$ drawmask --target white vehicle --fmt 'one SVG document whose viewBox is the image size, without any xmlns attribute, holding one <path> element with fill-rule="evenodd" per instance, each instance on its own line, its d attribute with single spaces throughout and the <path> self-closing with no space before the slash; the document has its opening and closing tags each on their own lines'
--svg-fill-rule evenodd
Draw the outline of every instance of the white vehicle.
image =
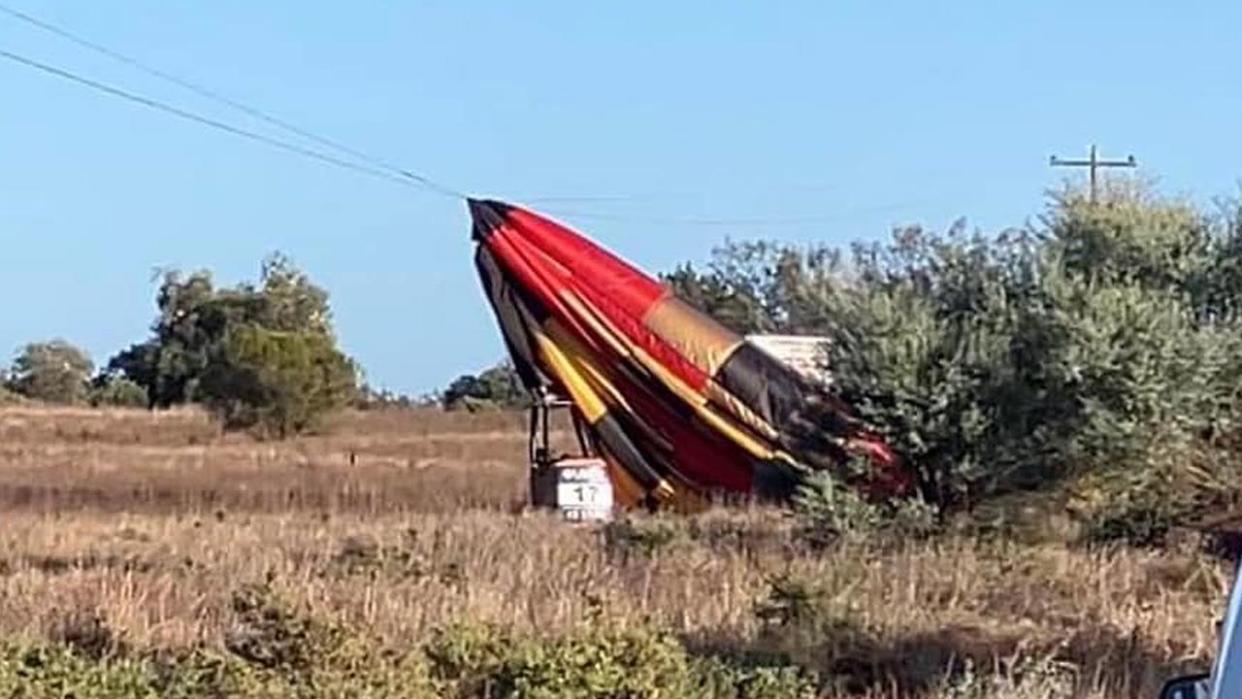
<svg viewBox="0 0 1242 699">
<path fill-rule="evenodd" d="M 1210 673 L 1177 677 L 1167 682 L 1161 692 L 1160 699 L 1232 699 L 1242 697 L 1242 624 L 1242 564 L 1235 572 L 1234 584 L 1230 595 L 1226 614 L 1220 626 L 1220 636 L 1217 655 Z"/>
</svg>

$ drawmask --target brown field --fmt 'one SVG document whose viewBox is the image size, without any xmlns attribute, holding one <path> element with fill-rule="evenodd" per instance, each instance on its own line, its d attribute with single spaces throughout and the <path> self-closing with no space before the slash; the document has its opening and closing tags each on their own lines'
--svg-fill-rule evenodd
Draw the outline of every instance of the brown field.
<svg viewBox="0 0 1242 699">
<path fill-rule="evenodd" d="M 506 508 L 523 499 L 525 439 L 523 416 L 511 414 L 448 414 L 433 410 L 353 413 L 338 417 L 322 435 L 281 442 L 259 442 L 241 435 L 223 435 L 202 413 L 188 409 L 157 413 L 121 410 L 0 408 L 0 508 L 55 513 L 85 509 L 105 511 L 190 514 L 216 511 L 262 513 L 316 512 L 367 515 L 408 512 L 446 512 L 469 508 Z"/>
<path fill-rule="evenodd" d="M 275 444 L 220 434 L 201 414 L 16 408 L 0 410 L 0 636 L 37 640 L 61 638 L 66 618 L 96 615 L 135 651 L 222 645 L 233 623 L 230 596 L 243 584 L 268 580 L 309 612 L 363 630 L 386 646 L 413 646 L 446 623 L 479 622 L 534 636 L 570 634 L 590 623 L 616 628 L 650 625 L 675 633 L 694 653 L 780 656 L 833 678 L 832 693 L 882 696 L 936 694 L 966 672 L 996 678 L 973 687 L 971 696 L 1014 694 L 1034 667 L 1063 679 L 1045 686 L 1082 695 L 1154 697 L 1162 679 L 1184 667 L 1202 667 L 1210 656 L 1228 579 L 1226 566 L 1192 549 L 1157 552 L 1122 549 L 1089 551 L 1056 544 L 940 540 L 932 543 L 850 542 L 819 554 L 799 546 L 786 514 L 769 510 L 719 511 L 688 520 L 643 519 L 628 527 L 575 527 L 520 509 L 525 483 L 525 437 L 521 416 L 406 412 L 351 414 L 334 422 L 325 434 Z"/>
</svg>

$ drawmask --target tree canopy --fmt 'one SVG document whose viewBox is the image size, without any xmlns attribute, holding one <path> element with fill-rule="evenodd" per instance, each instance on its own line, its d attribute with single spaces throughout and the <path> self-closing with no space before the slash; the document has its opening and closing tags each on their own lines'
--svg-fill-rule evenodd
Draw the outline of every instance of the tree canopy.
<svg viewBox="0 0 1242 699">
<path fill-rule="evenodd" d="M 476 374 L 467 374 L 457 377 L 443 392 L 441 402 L 446 410 L 467 410 L 471 411 L 522 408 L 529 406 L 530 398 L 515 368 L 509 362 L 503 362 Z"/>
<path fill-rule="evenodd" d="M 217 288 L 209 272 L 201 271 L 186 275 L 174 269 L 165 273 L 156 298 L 157 312 L 150 338 L 115 355 L 107 368 L 143 388 L 152 407 L 165 407 L 188 402 L 202 402 L 215 412 L 229 428 L 258 428 L 280 436 L 310 428 L 321 414 L 348 403 L 357 384 L 357 367 L 338 349 L 333 330 L 327 293 L 283 255 L 276 254 L 263 261 L 258 285 L 243 283 L 231 288 Z"/>
<path fill-rule="evenodd" d="M 64 340 L 56 339 L 49 341 L 28 344 L 18 352 L 5 383 L 8 390 L 29 399 L 58 404 L 75 404 L 84 402 L 87 398 L 93 363 L 86 352 Z"/>
</svg>

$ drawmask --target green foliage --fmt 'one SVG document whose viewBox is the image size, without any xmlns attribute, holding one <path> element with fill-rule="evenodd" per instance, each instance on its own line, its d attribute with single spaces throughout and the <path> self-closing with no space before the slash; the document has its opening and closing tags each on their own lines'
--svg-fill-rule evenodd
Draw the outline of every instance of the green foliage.
<svg viewBox="0 0 1242 699">
<path fill-rule="evenodd" d="M 1221 517 L 1229 519 L 1237 512 L 1242 496 L 1242 452 L 1235 432 L 1227 439 L 1165 439 L 1153 446 L 1142 468 L 1101 469 L 1076 481 L 1069 506 L 1083 524 L 1083 535 L 1090 542 L 1124 541 L 1133 545 L 1162 546 L 1178 527 L 1202 524 Z M 1209 537 L 1229 533 L 1208 531 Z"/>
<path fill-rule="evenodd" d="M 275 592 L 270 586 L 265 584 L 245 587 L 234 594 L 231 607 L 238 621 L 238 628 L 231 636 L 227 644 L 228 651 L 253 665 L 290 674 L 299 674 L 311 671 L 318 664 L 333 657 L 343 647 L 346 637 L 342 629 L 308 615 L 301 614 Z"/>
<path fill-rule="evenodd" d="M 609 555 L 624 560 L 629 560 L 632 556 L 653 557 L 684 541 L 689 534 L 677 526 L 682 520 L 672 521 L 656 518 L 646 518 L 638 519 L 626 518 L 612 521 L 603 526 L 602 531 L 605 548 Z"/>
<path fill-rule="evenodd" d="M 606 630 L 589 625 L 573 633 L 555 637 L 514 636 L 491 627 L 464 625 L 441 629 L 426 644 L 405 652 L 378 646 L 374 641 L 288 603 L 269 582 L 242 587 L 233 598 L 230 634 L 224 649 L 197 648 L 174 652 L 134 654 L 125 649 L 101 620 L 88 614 L 73 617 L 54 644 L 27 645 L 14 641 L 0 642 L 0 696 L 46 698 L 72 696 L 87 699 L 229 697 L 302 698 L 390 697 L 396 699 L 465 698 L 508 699 L 643 697 L 806 699 L 815 696 L 815 676 L 792 666 L 692 654 L 676 637 L 648 629 Z"/>
<path fill-rule="evenodd" d="M 801 541 L 815 548 L 827 547 L 843 538 L 860 537 L 889 537 L 902 540 L 927 537 L 939 529 L 938 513 L 934 507 L 918 498 L 888 502 L 879 502 L 866 498 L 832 473 L 818 472 L 806 478 L 798 487 L 791 502 L 793 512 L 797 519 L 797 534 Z"/>
<path fill-rule="evenodd" d="M 284 256 L 276 254 L 263 261 L 259 287 L 243 283 L 231 289 L 216 289 L 210 273 L 201 270 L 186 277 L 176 270 L 166 272 L 157 295 L 158 316 L 153 324 L 151 338 L 120 353 L 110 361 L 109 369 L 120 372 L 146 389 L 155 405 L 161 407 L 198 400 L 197 389 L 203 375 L 233 328 L 252 325 L 275 331 L 302 332 L 332 337 L 331 318 L 326 292 L 316 286 Z"/>
<path fill-rule="evenodd" d="M 28 344 L 17 354 L 6 382 L 8 390 L 32 400 L 58 404 L 77 404 L 85 401 L 88 391 L 88 382 L 93 366 L 89 356 L 82 350 L 63 340 L 56 340 Z"/>
<path fill-rule="evenodd" d="M 800 699 L 815 696 L 813 678 L 793 668 L 780 666 L 747 666 L 717 658 L 700 658 L 690 655 L 679 641 L 668 635 L 645 629 L 610 631 L 590 629 L 565 637 L 544 639 L 516 638 L 487 627 L 463 626 L 440 630 L 427 648 L 432 675 L 442 683 L 446 696 L 527 699 L 587 699 L 601 697 L 685 697 L 689 699 L 716 697 L 744 697 L 752 699 Z"/>
<path fill-rule="evenodd" d="M 120 352 L 109 361 L 109 372 L 118 372 L 147 389 L 152 406 L 165 407 L 194 400 L 198 381 L 208 362 L 211 351 L 221 339 L 230 319 L 229 311 L 235 311 L 240 299 L 225 292 L 217 292 L 209 273 L 197 272 L 184 279 L 176 270 L 166 272 L 157 295 L 158 316 L 152 326 L 153 336 L 148 340 Z"/>
<path fill-rule="evenodd" d="M 310 677 L 267 670 L 233 656 L 203 649 L 179 654 L 97 659 L 82 656 L 62 646 L 24 646 L 11 643 L 0 646 L 0 696 L 34 699 L 185 699 L 217 698 L 312 699 L 343 699 L 352 698 L 431 699 L 442 696 L 431 687 L 419 665 L 405 665 L 382 658 L 371 658 L 368 667 L 350 671 L 323 666 L 323 671 Z"/>
<path fill-rule="evenodd" d="M 413 396 L 386 389 L 376 388 L 364 382 L 357 389 L 353 402 L 353 407 L 362 410 L 401 410 L 413 408 L 434 408 L 442 405 L 442 399 L 438 394 L 420 395 Z"/>
<path fill-rule="evenodd" d="M 75 654 L 66 647 L 28 647 L 6 644 L 0 651 L 0 695 L 11 697 L 28 697 L 32 699 L 49 699 L 67 697 L 82 699 L 155 698 L 160 696 L 152 685 L 149 668 L 143 661 L 122 659 L 105 662 Z"/>
<path fill-rule="evenodd" d="M 337 349 L 326 294 L 286 258 L 276 254 L 263 262 L 259 286 L 242 284 L 230 289 L 216 289 L 209 272 L 198 272 L 185 277 L 175 271 L 166 272 L 157 296 L 158 315 L 152 326 L 152 337 L 117 354 L 108 364 L 109 373 L 121 375 L 146 390 L 151 406 L 162 407 L 193 401 L 205 401 L 229 428 L 258 428 L 281 436 L 311 427 L 322 413 L 343 406 L 353 395 L 357 372 L 352 362 Z"/>
<path fill-rule="evenodd" d="M 105 374 L 96 378 L 89 393 L 88 400 L 92 406 L 143 408 L 149 406 L 149 398 L 145 389 L 135 382 L 125 377 Z"/>
<path fill-rule="evenodd" d="M 519 375 L 511 363 L 504 362 L 474 375 L 463 375 L 454 380 L 445 390 L 441 398 L 444 408 L 448 410 L 467 410 L 472 411 L 524 408 L 530 405 L 530 395 L 523 386 Z"/>
<path fill-rule="evenodd" d="M 0 374 L 0 406 L 19 404 L 27 400 L 24 396 L 12 390 L 8 386 L 8 379 L 2 374 Z"/>
<path fill-rule="evenodd" d="M 868 501 L 832 474 L 821 472 L 808 477 L 796 490 L 792 502 L 793 510 L 798 517 L 800 533 L 805 541 L 816 547 L 826 546 L 845 536 L 873 533 L 881 527 L 884 521 L 884 512 L 879 504 Z"/>
<path fill-rule="evenodd" d="M 783 649 L 801 662 L 811 667 L 832 667 L 832 656 L 844 649 L 853 648 L 865 648 L 873 645 L 873 637 L 849 608 L 849 600 L 829 593 L 828 588 L 817 581 L 790 572 L 769 577 L 767 594 L 755 604 L 754 615 L 761 624 L 760 635 L 770 649 Z M 849 679 L 842 676 L 823 679 L 837 681 Z"/>
<path fill-rule="evenodd" d="M 817 627 L 821 625 L 823 614 L 823 591 L 811 581 L 791 575 L 786 574 L 776 576 L 768 580 L 769 590 L 766 598 L 755 605 L 755 616 L 766 625 L 786 629 L 793 627 Z"/>
<path fill-rule="evenodd" d="M 800 250 L 765 241 L 729 242 L 714 251 L 706 271 L 700 272 L 688 263 L 663 276 L 663 280 L 681 298 L 740 334 L 772 332 L 804 332 L 817 326 L 821 309 L 811 299 L 835 289 L 839 285 L 842 259 L 838 250 L 825 247 Z"/>
<path fill-rule="evenodd" d="M 356 368 L 350 360 L 337 350 L 331 337 L 317 332 L 269 330 L 253 323 L 233 328 L 204 371 L 199 388 L 202 401 L 220 420 L 227 429 L 259 429 L 265 434 L 285 437 L 314 427 L 323 415 L 346 405 L 352 397 L 356 383 Z"/>
<path fill-rule="evenodd" d="M 1040 225 L 990 236 L 968 233 L 960 223 L 942 235 L 916 227 L 899 229 L 889 242 L 855 246 L 845 264 L 831 248 L 803 250 L 768 245 L 732 246 L 720 251 L 705 275 L 686 266 L 668 277 L 675 288 L 709 312 L 721 312 L 738 329 L 823 335 L 834 390 L 902 455 L 916 477 L 923 500 L 942 512 L 967 511 L 1001 496 L 1060 488 L 1092 488 L 1090 517 L 1101 518 L 1100 534 L 1143 539 L 1185 517 L 1203 502 L 1222 502 L 1225 477 L 1204 486 L 1174 453 L 1212 461 L 1215 474 L 1237 472 L 1226 437 L 1238 433 L 1238 395 L 1242 385 L 1242 214 L 1236 204 L 1210 216 L 1183 201 L 1163 199 L 1136 184 L 1112 187 L 1098 204 L 1072 191 L 1053 198 Z M 895 516 L 818 482 L 813 507 L 803 493 L 801 505 L 813 531 L 832 536 Z M 1109 483 L 1138 483 L 1127 494 Z M 847 468 L 837 476 L 851 483 Z"/>
<path fill-rule="evenodd" d="M 118 647 L 100 620 L 87 616 L 66 625 L 60 642 L 52 645 L 24 645 L 11 641 L 0 644 L 0 695 L 8 697 L 68 697 L 111 699 L 153 698 L 186 699 L 205 697 L 325 698 L 378 697 L 425 699 L 441 696 L 431 683 L 420 654 L 384 652 L 365 638 L 346 632 L 342 627 L 296 610 L 265 584 L 243 588 L 234 598 L 234 629 L 225 651 L 201 648 L 171 653 L 161 652 L 138 655 L 115 651 Z"/>
</svg>

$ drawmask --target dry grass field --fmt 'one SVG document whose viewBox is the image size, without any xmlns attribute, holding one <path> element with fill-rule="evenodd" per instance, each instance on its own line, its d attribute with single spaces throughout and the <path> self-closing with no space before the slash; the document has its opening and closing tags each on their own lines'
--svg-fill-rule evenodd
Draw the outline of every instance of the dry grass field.
<svg viewBox="0 0 1242 699">
<path fill-rule="evenodd" d="M 0 508 L 51 513 L 82 510 L 182 514 L 222 512 L 278 513 L 309 512 L 368 515 L 401 512 L 457 511 L 466 508 L 505 508 L 523 498 L 525 439 L 523 416 L 507 414 L 471 415 L 423 411 L 355 413 L 339 417 L 320 435 L 282 442 L 259 442 L 240 435 L 225 436 L 200 412 L 185 409 L 160 413 L 126 410 L 0 408 Z"/>
<path fill-rule="evenodd" d="M 480 683 L 444 671 L 444 646 L 434 656 L 426 692 L 451 696 L 673 696 L 564 687 L 530 668 L 566 667 L 554 639 L 651 631 L 669 636 L 681 656 L 749 667 L 786 666 L 815 673 L 798 691 L 844 696 L 1155 696 L 1165 676 L 1207 664 L 1228 581 L 1227 566 L 1196 551 L 1085 550 L 1066 546 L 958 539 L 917 542 L 850 541 L 820 553 L 800 546 L 788 516 L 772 510 L 720 511 L 690 519 L 643 518 L 602 528 L 569 526 L 539 513 L 523 512 L 525 439 L 521 416 L 401 412 L 346 415 L 321 435 L 274 444 L 221 434 L 197 411 L 145 412 L 13 408 L 0 412 L 0 636 L 26 646 L 68 646 L 103 665 L 206 649 L 226 654 L 249 623 L 238 592 L 258 586 L 299 615 L 262 617 L 270 639 L 272 619 L 323 619 L 386 653 L 409 652 L 437 639 L 464 657 L 464 631 L 446 641 L 445 630 L 469 624 L 509 638 L 544 640 L 554 648 L 475 664 Z M 791 696 L 790 683 L 749 678 L 705 696 Z M 282 694 L 266 684 L 254 696 L 338 696 L 321 678 Z M 411 680 L 401 688 L 372 682 L 369 696 L 414 696 Z M 7 675 L 0 656 L 0 692 L 20 685 L 28 696 L 65 696 L 63 691 L 32 692 Z M 149 694 L 117 692 L 74 696 L 192 696 L 167 690 Z M 273 643 L 282 648 L 308 635 L 281 631 Z"/>
</svg>

